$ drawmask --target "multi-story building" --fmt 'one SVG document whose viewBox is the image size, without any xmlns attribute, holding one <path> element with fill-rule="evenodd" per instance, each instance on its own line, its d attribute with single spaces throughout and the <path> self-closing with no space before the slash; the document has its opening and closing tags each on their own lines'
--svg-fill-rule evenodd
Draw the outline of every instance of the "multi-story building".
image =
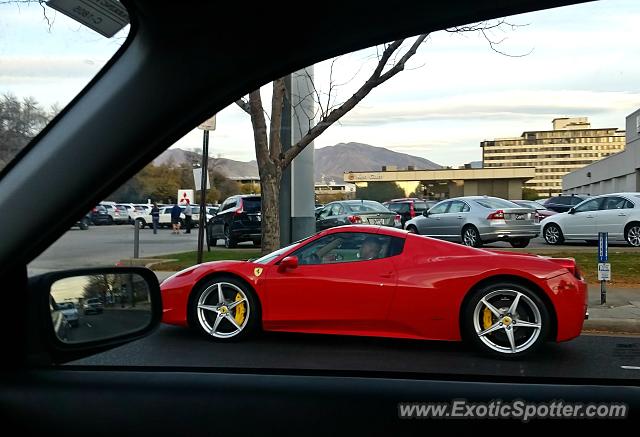
<svg viewBox="0 0 640 437">
<path fill-rule="evenodd" d="M 551 196 L 562 192 L 562 179 L 564 175 L 625 149 L 625 131 L 617 128 L 592 128 L 586 116 L 577 118 L 557 118 L 552 121 L 553 130 L 545 131 L 524 131 L 520 137 L 504 138 L 481 142 L 483 153 L 483 168 L 531 166 L 535 168 L 535 177 L 525 183 L 525 187 L 536 190 L 541 197 Z"/>
</svg>

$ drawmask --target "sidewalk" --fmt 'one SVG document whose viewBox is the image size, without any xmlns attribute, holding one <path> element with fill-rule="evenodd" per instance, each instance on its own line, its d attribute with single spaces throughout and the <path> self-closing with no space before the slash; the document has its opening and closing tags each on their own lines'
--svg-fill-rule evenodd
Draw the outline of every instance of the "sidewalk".
<svg viewBox="0 0 640 437">
<path fill-rule="evenodd" d="M 636 334 L 640 334 L 640 288 L 607 288 L 607 303 L 604 305 L 600 305 L 600 285 L 589 285 L 589 319 L 584 322 L 583 331 L 592 332 L 631 333 Z M 160 282 L 176 272 L 164 272 L 155 272 Z"/>
<path fill-rule="evenodd" d="M 600 285 L 589 285 L 589 319 L 585 321 L 583 331 L 599 331 L 621 333 L 633 333 L 640 334 L 640 288 L 607 288 L 606 299 L 606 305 L 600 305 Z"/>
</svg>

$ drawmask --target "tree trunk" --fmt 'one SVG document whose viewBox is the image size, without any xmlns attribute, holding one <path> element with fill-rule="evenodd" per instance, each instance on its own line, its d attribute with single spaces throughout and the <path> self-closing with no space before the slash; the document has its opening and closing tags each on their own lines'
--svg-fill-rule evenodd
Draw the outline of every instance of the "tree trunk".
<svg viewBox="0 0 640 437">
<path fill-rule="evenodd" d="M 262 222 L 261 252 L 264 254 L 277 250 L 280 246 L 279 202 L 279 198 L 282 172 L 278 166 L 274 166 L 272 172 L 261 168 L 260 175 L 261 182 Z"/>
</svg>

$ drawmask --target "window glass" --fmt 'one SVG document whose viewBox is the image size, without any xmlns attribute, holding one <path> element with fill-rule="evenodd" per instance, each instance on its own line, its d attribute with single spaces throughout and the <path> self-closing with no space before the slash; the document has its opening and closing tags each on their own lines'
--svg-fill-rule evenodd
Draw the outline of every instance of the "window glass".
<svg viewBox="0 0 640 437">
<path fill-rule="evenodd" d="M 451 213 L 455 213 L 466 212 L 470 209 L 469 208 L 465 202 L 459 201 L 454 201 L 452 202 L 448 212 Z"/>
<path fill-rule="evenodd" d="M 352 212 L 388 212 L 389 210 L 381 204 L 377 202 L 373 201 L 363 200 L 365 201 L 360 201 L 355 202 L 353 201 L 345 203 Z"/>
<path fill-rule="evenodd" d="M 445 213 L 451 202 L 443 202 L 441 203 L 436 205 L 429 210 L 430 215 L 431 214 L 438 214 Z"/>
<path fill-rule="evenodd" d="M 600 198 L 596 198 L 598 199 L 593 199 L 586 201 L 575 207 L 575 212 L 585 212 L 594 211 L 598 210 L 602 199 Z"/>
<path fill-rule="evenodd" d="M 609 197 L 605 197 L 602 203 L 601 209 L 609 210 L 614 209 L 622 209 L 627 208 L 626 204 L 629 202 L 625 199 L 620 197 L 613 196 Z"/>
<path fill-rule="evenodd" d="M 496 198 L 487 198 L 485 199 L 473 199 L 476 203 L 486 208 L 493 209 L 519 208 L 518 204 L 505 200 Z"/>
<path fill-rule="evenodd" d="M 392 248 L 392 237 L 383 235 L 364 233 L 352 233 L 347 232 L 328 235 L 319 239 L 296 251 L 292 255 L 298 256 L 299 264 L 312 265 L 363 261 L 387 257 L 399 253 L 397 244 Z"/>
</svg>

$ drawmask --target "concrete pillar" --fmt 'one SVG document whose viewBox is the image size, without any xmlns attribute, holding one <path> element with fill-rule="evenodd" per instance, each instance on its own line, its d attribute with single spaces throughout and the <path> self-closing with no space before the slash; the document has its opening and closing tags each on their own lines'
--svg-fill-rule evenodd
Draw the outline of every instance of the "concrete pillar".
<svg viewBox="0 0 640 437">
<path fill-rule="evenodd" d="M 314 158 L 314 146 L 313 141 L 295 158 L 289 168 L 284 172 L 280 194 L 281 245 L 286 245 L 292 242 L 313 234 L 315 230 Z M 283 150 L 287 150 L 304 136 L 312 125 L 314 109 L 313 89 L 312 85 L 313 75 L 313 66 L 287 76 L 285 83 L 287 90 L 287 95 L 281 130 Z"/>
<path fill-rule="evenodd" d="M 479 189 L 477 180 L 465 180 L 463 190 L 464 196 L 473 196 L 478 195 L 478 189 Z"/>
<path fill-rule="evenodd" d="M 519 180 L 509 179 L 508 182 L 508 195 L 505 199 L 514 199 L 512 200 L 522 199 L 522 194 L 523 196 L 522 189 L 523 181 Z"/>
</svg>

